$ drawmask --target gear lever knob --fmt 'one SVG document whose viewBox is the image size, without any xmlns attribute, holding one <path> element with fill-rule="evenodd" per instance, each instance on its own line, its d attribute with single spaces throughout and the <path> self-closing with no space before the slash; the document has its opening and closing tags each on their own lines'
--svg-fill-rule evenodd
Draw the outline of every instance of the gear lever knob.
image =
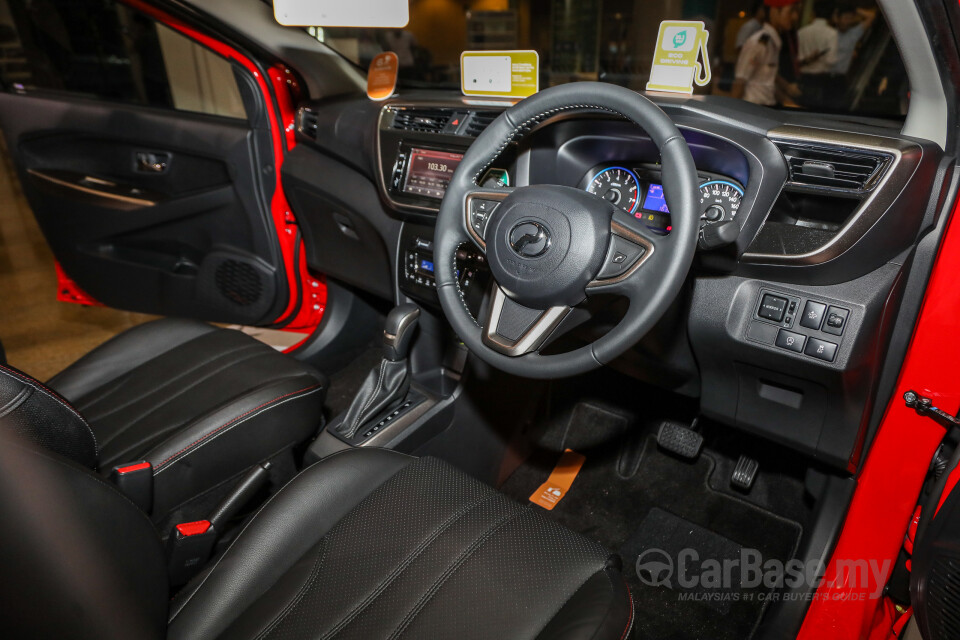
<svg viewBox="0 0 960 640">
<path fill-rule="evenodd" d="M 383 336 L 383 356 L 387 361 L 395 362 L 407 358 L 413 334 L 418 322 L 420 310 L 416 304 L 407 303 L 393 308 L 386 317 Z"/>
</svg>

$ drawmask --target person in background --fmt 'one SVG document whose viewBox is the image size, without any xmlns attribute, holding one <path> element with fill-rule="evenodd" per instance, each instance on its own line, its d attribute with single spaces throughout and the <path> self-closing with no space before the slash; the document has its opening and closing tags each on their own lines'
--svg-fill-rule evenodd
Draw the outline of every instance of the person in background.
<svg viewBox="0 0 960 640">
<path fill-rule="evenodd" d="M 745 42 L 740 52 L 735 71 L 735 80 L 730 94 L 734 97 L 762 105 L 772 106 L 778 103 L 777 79 L 779 74 L 780 56 L 782 45 L 781 32 L 788 31 L 794 27 L 798 18 L 798 4 L 801 0 L 764 0 L 768 12 L 763 27 Z"/>
<path fill-rule="evenodd" d="M 763 0 L 755 0 L 750 19 L 745 22 L 740 28 L 737 33 L 736 40 L 736 49 L 739 53 L 745 42 L 753 35 L 761 29 L 766 19 L 766 9 Z"/>
<path fill-rule="evenodd" d="M 846 3 L 838 7 L 836 15 L 836 24 L 838 31 L 838 40 L 836 61 L 831 72 L 844 76 L 848 73 L 855 54 L 857 45 L 870 27 L 877 14 L 875 9 L 871 11 L 857 8 L 850 4 Z"/>
<path fill-rule="evenodd" d="M 838 40 L 838 32 L 829 22 L 834 13 L 834 4 L 828 0 L 821 0 L 814 5 L 814 21 L 798 30 L 798 52 L 800 72 L 800 83 L 803 105 L 809 108 L 825 107 L 829 98 L 838 88 L 830 86 L 838 78 L 831 72 L 836 63 Z"/>
<path fill-rule="evenodd" d="M 778 74 L 776 85 L 779 103 L 783 106 L 794 107 L 800 106 L 797 102 L 802 92 L 799 85 L 800 73 L 798 50 L 798 33 L 797 28 L 800 16 L 798 4 L 798 10 L 791 13 L 792 23 L 788 29 L 780 31 L 782 43 L 780 51 Z"/>
</svg>

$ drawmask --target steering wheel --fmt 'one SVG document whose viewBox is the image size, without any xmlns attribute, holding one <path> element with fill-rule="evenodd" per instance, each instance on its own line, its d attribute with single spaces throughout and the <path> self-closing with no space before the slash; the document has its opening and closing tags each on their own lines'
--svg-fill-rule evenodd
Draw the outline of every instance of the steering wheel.
<svg viewBox="0 0 960 640">
<path fill-rule="evenodd" d="M 579 374 L 605 365 L 631 347 L 655 325 L 679 293 L 690 268 L 697 245 L 700 215 L 697 172 L 688 146 L 671 119 L 651 101 L 629 89 L 605 83 L 579 82 L 546 89 L 503 112 L 471 145 L 451 179 L 438 215 L 435 239 L 436 284 L 441 306 L 451 325 L 467 347 L 490 365 L 512 374 L 533 378 L 557 378 Z M 641 126 L 656 144 L 661 156 L 663 190 L 673 223 L 669 235 L 658 235 L 638 219 L 598 196 L 567 186 L 539 185 L 494 189 L 480 187 L 480 179 L 503 150 L 537 123 L 556 114 L 587 110 L 616 114 Z M 629 308 L 617 326 L 596 341 L 565 353 L 544 355 L 539 353 L 574 307 L 599 293 L 621 295 L 629 300 Z M 477 322 L 467 306 L 457 277 L 456 250 L 471 242 L 484 252 L 494 281 L 483 323 Z"/>
</svg>

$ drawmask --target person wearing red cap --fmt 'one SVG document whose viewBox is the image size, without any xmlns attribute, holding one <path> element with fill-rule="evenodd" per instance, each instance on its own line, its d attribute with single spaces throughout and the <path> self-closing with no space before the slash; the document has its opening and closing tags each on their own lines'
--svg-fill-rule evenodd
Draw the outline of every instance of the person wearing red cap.
<svg viewBox="0 0 960 640">
<path fill-rule="evenodd" d="M 780 33 L 791 29 L 798 19 L 798 8 L 800 0 L 763 0 L 768 8 L 766 21 L 761 29 L 747 40 L 741 49 L 735 69 L 735 81 L 731 92 L 733 96 L 758 104 L 771 106 L 777 104 L 777 78 L 779 70 L 779 59 L 782 42 Z"/>
</svg>

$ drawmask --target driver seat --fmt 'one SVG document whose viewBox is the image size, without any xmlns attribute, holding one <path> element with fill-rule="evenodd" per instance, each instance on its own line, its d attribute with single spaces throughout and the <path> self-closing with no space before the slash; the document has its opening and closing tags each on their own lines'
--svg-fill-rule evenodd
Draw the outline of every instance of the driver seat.
<svg viewBox="0 0 960 640">
<path fill-rule="evenodd" d="M 0 441 L 0 566 L 4 566 L 0 627 L 11 637 L 127 638 L 184 640 L 222 638 L 278 639 L 325 638 L 374 640 L 401 638 L 623 640 L 631 632 L 633 612 L 631 599 L 615 559 L 599 545 L 520 505 L 435 458 L 415 458 L 387 450 L 348 449 L 314 464 L 285 486 L 255 515 L 223 555 L 169 603 L 163 550 L 152 522 L 98 475 L 57 455 L 21 442 L 11 443 Z"/>
</svg>

